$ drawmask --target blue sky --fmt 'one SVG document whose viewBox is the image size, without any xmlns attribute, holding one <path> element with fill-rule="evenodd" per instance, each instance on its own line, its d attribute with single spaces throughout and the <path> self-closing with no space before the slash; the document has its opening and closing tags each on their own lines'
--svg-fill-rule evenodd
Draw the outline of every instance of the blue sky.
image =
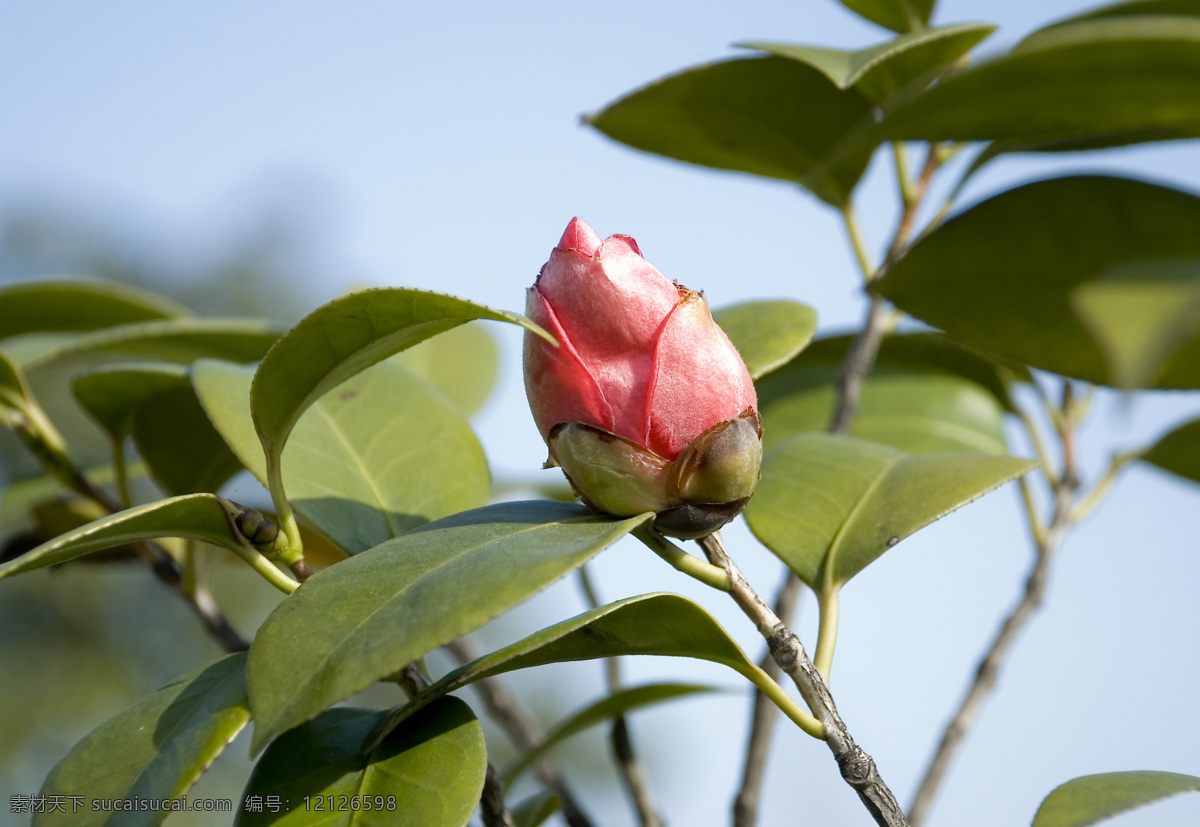
<svg viewBox="0 0 1200 827">
<path fill-rule="evenodd" d="M 748 298 L 791 295 L 818 308 L 823 331 L 857 323 L 864 304 L 838 217 L 806 194 L 785 185 L 691 168 L 634 153 L 579 125 L 578 116 L 666 73 L 729 55 L 733 41 L 767 39 L 837 46 L 868 46 L 886 35 L 829 0 L 680 4 L 228 2 L 0 2 L 0 216 L 45 204 L 145 234 L 181 256 L 199 253 L 268 213 L 284 214 L 301 230 L 303 289 L 314 305 L 352 287 L 387 284 L 435 289 L 514 310 L 571 216 L 580 215 L 601 234 L 629 233 L 664 274 L 705 292 L 714 306 Z M 1180 641 L 1200 620 L 1200 605 L 1192 597 L 1200 570 L 1193 527 L 1198 493 L 1149 470 L 1134 469 L 1101 513 L 1070 537 L 1053 576 L 1048 606 L 1020 641 L 997 694 L 969 739 L 929 824 L 1026 825 L 1043 794 L 1072 776 L 1121 769 L 1163 769 L 1198 774 L 1195 656 Z M 1002 490 L 900 545 L 846 590 L 834 688 L 843 716 L 903 802 L 907 802 L 942 722 L 999 616 L 1015 600 L 1031 555 L 1012 490 Z M 736 785 L 745 702 L 732 696 L 641 715 L 633 723 L 665 810 L 675 824 L 716 824 Z M 861 806 L 838 780 L 826 748 L 798 733 L 780 729 L 762 824 L 788 824 L 793 794 L 815 809 L 807 824 L 862 823 Z M 967 201 L 1056 170 L 1117 170 L 1200 190 L 1200 151 L 1194 143 L 1142 148 L 1105 156 L 999 161 L 970 186 Z M 524 404 L 516 332 L 496 329 L 505 359 L 502 388 L 478 422 L 496 474 L 535 474 L 545 453 Z M 1135 404 L 1106 395 L 1084 442 L 1086 469 L 1095 474 L 1112 450 L 1143 442 L 1198 409 L 1193 398 L 1159 394 Z M 596 577 L 607 598 L 664 588 L 697 596 L 756 657 L 760 644 L 741 618 L 630 543 L 598 560 Z M 934 22 L 994 21 L 1002 25 L 985 52 L 1089 3 L 945 1 Z M 858 197 L 866 231 L 877 253 L 892 229 L 894 195 L 887 158 L 878 157 Z M 728 538 L 753 581 L 769 594 L 778 580 L 778 566 L 741 530 Z M 625 666 L 632 679 L 674 677 L 735 683 L 707 666 L 650 660 Z M 533 626 L 580 610 L 572 584 L 550 590 L 517 617 Z M 1180 801 L 1118 823 L 1153 824 L 1194 818 L 1197 803 Z M 599 672 L 582 668 L 562 680 L 598 681 Z M 805 604 L 801 631 L 812 646 L 811 606 Z M 629 815 L 617 806 L 604 821 L 621 825 Z"/>
</svg>

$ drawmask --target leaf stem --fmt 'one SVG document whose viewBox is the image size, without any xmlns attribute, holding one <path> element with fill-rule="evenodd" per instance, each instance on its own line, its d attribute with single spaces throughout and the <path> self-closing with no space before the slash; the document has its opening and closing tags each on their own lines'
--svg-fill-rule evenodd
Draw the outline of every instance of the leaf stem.
<svg viewBox="0 0 1200 827">
<path fill-rule="evenodd" d="M 866 242 L 853 203 L 848 201 L 841 209 L 844 225 L 861 272 L 864 279 L 868 283 L 874 278 L 876 271 L 871 262 Z"/>
<path fill-rule="evenodd" d="M 634 536 L 674 568 L 715 589 L 726 592 L 730 590 L 729 574 L 723 569 L 705 562 L 681 549 L 659 533 L 645 525 L 633 531 Z"/>
<path fill-rule="evenodd" d="M 839 598 L 840 590 L 836 585 L 828 585 L 818 593 L 819 622 L 818 640 L 814 657 L 814 663 L 825 680 L 829 680 L 837 637 Z"/>
<path fill-rule="evenodd" d="M 906 207 L 913 202 L 916 194 L 911 180 L 908 166 L 906 149 L 902 141 L 892 141 L 892 149 L 895 169 L 901 202 Z"/>
<path fill-rule="evenodd" d="M 268 455 L 266 471 L 268 487 L 279 522 L 287 541 L 287 547 L 278 551 L 279 557 L 290 566 L 304 561 L 303 543 L 297 522 L 284 488 L 282 479 L 281 458 Z"/>
</svg>

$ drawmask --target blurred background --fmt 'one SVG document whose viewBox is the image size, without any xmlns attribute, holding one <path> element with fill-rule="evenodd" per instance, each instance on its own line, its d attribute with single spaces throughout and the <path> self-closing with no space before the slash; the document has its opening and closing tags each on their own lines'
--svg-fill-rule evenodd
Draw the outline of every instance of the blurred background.
<svg viewBox="0 0 1200 827">
<path fill-rule="evenodd" d="M 270 0 L 192 4 L 47 0 L 0 5 L 0 284 L 54 273 L 120 278 L 175 296 L 205 314 L 266 315 L 289 322 L 350 288 L 381 285 L 426 287 L 514 311 L 571 216 L 580 215 L 601 234 L 633 234 L 650 261 L 718 306 L 749 298 L 793 296 L 817 308 L 823 334 L 857 325 L 866 305 L 838 216 L 798 188 L 637 155 L 579 124 L 579 117 L 664 74 L 734 54 L 729 43 L 754 39 L 861 48 L 887 37 L 831 0 L 667 3 L 328 3 Z M 994 695 L 958 757 L 928 824 L 1025 825 L 1050 789 L 1076 775 L 1139 768 L 1200 774 L 1195 633 L 1200 624 L 1197 490 L 1146 467 L 1133 467 L 1098 513 L 1070 537 L 1052 576 L 1048 604 L 1021 638 Z M 1033 554 L 1011 485 L 917 534 L 870 567 L 845 593 L 833 690 L 844 719 L 905 805 L 980 653 L 1021 587 Z M 0 581 L 0 822 L 11 795 L 36 793 L 49 769 L 89 730 L 160 685 L 219 654 L 186 609 L 139 568 L 78 566 Z M 711 665 L 663 659 L 625 660 L 626 681 L 692 680 L 726 686 L 729 692 L 633 714 L 632 732 L 662 811 L 672 825 L 724 824 L 741 769 L 749 695 L 734 676 Z M 862 824 L 867 818 L 822 744 L 782 726 L 775 740 L 760 824 Z M 961 204 L 1063 169 L 1115 171 L 1200 190 L 1200 149 L 1192 142 L 1048 159 L 1005 157 L 974 178 Z M 518 330 L 494 326 L 501 362 L 498 390 L 476 421 L 497 481 L 541 479 L 545 450 L 523 400 Z M 1194 394 L 1146 393 L 1133 399 L 1105 392 L 1083 438 L 1083 467 L 1093 480 L 1113 452 L 1145 444 L 1199 408 Z M 656 590 L 680 591 L 703 603 L 756 659 L 762 645 L 741 614 L 628 541 L 590 564 L 603 600 Z M 1093 5 L 1075 0 L 941 0 L 933 22 L 993 21 L 1002 25 L 980 53 L 1003 48 L 1038 26 Z M 596 730 L 558 753 L 599 825 L 633 824 Z M 547 722 L 603 693 L 602 668 L 593 662 L 515 675 L 511 682 Z M 497 646 L 585 608 L 576 581 L 567 579 L 483 631 L 484 643 Z M 877 256 L 893 230 L 896 200 L 890 161 L 881 153 L 858 192 L 859 210 Z M 246 635 L 276 602 L 273 590 L 231 565 L 214 567 L 221 600 Z M 740 524 L 726 531 L 729 547 L 760 592 L 773 595 L 782 569 Z M 191 794 L 238 798 L 249 767 L 244 734 Z M 1123 825 L 1194 824 L 1200 806 L 1187 796 L 1114 821 Z M 815 607 L 803 602 L 798 631 L 813 646 Z M 28 471 L 8 451 L 0 481 Z M 497 755 L 510 755 L 504 736 L 488 731 Z M 175 815 L 174 824 L 226 823 Z"/>
</svg>

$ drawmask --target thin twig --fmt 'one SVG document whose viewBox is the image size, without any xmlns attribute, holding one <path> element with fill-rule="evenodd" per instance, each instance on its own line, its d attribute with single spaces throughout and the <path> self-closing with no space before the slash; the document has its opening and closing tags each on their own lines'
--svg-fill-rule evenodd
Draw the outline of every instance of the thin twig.
<svg viewBox="0 0 1200 827">
<path fill-rule="evenodd" d="M 837 710 L 827 684 L 811 660 L 798 638 L 757 594 L 725 551 L 718 531 L 698 541 L 712 564 L 724 568 L 729 574 L 731 596 L 767 641 L 770 652 L 783 671 L 791 677 L 811 711 L 825 728 L 826 742 L 833 753 L 843 779 L 857 792 L 862 802 L 880 827 L 906 827 L 907 823 L 897 801 L 879 774 L 873 759 L 855 743 Z"/>
<path fill-rule="evenodd" d="M 523 751 L 528 751 L 544 740 L 544 734 L 539 725 L 502 683 L 495 678 L 484 678 L 473 684 L 493 721 L 505 731 L 516 746 Z M 545 787 L 560 798 L 563 814 L 570 827 L 592 827 L 590 820 L 585 816 L 577 801 L 571 793 L 556 766 L 545 757 L 533 763 L 533 770 Z M 478 649 L 470 638 L 460 637 L 447 644 L 446 648 L 460 663 L 465 664 L 475 660 L 479 655 Z"/>
<path fill-rule="evenodd" d="M 778 716 L 779 709 L 763 692 L 755 691 L 750 730 L 741 784 L 734 802 L 733 827 L 753 827 L 756 821 L 761 788 L 765 774 L 765 768 L 770 748 L 772 730 Z M 791 624 L 802 589 L 802 582 L 789 568 L 775 600 L 774 610 L 784 623 Z M 782 669 L 768 651 L 758 665 L 776 682 L 782 674 Z"/>
<path fill-rule="evenodd" d="M 635 754 L 626 719 L 622 713 L 613 718 L 610 730 L 610 739 L 615 760 L 622 781 L 638 815 L 639 823 L 644 827 L 662 827 L 663 823 L 654 804 L 654 800 L 640 763 Z M 622 685 L 619 657 L 604 658 L 607 689 L 610 695 L 620 692 Z M 578 579 L 590 608 L 598 608 L 601 604 L 585 567 L 578 569 Z"/>
<path fill-rule="evenodd" d="M 480 810 L 483 827 L 515 827 L 514 821 L 505 801 L 503 785 L 493 765 L 489 761 L 486 770 L 485 780 L 480 801 Z"/>
<path fill-rule="evenodd" d="M 1079 484 L 1075 461 L 1075 420 L 1069 405 L 1072 397 L 1071 384 L 1064 384 L 1064 404 L 1056 420 L 1062 445 L 1062 473 L 1054 480 L 1049 469 L 1043 469 L 1049 479 L 1053 479 L 1054 509 L 1049 526 L 1042 529 L 1031 499 L 1027 497 L 1025 501 L 1035 548 L 1034 562 L 1026 581 L 1021 599 L 1003 621 L 993 641 L 976 668 L 973 679 L 962 701 L 945 728 L 938 746 L 923 776 L 909 811 L 910 824 L 916 827 L 926 818 L 950 764 L 967 733 L 977 718 L 985 701 L 994 689 L 1001 669 L 1018 635 L 1043 602 L 1052 561 L 1076 515 L 1076 494 Z M 1032 429 L 1032 420 L 1025 414 L 1021 419 Z M 1030 435 L 1039 441 L 1035 432 Z"/>
</svg>

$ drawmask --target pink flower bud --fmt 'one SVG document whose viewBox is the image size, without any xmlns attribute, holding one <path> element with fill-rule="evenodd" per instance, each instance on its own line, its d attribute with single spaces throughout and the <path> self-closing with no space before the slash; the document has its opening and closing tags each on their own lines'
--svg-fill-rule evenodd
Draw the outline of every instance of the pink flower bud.
<svg viewBox="0 0 1200 827">
<path fill-rule="evenodd" d="M 761 429 L 753 383 L 738 352 L 711 316 L 703 295 L 668 280 L 641 255 L 634 239 L 616 234 L 603 241 L 577 217 L 572 220 L 528 294 L 527 315 L 558 338 L 558 349 L 535 336 L 526 334 L 524 366 L 526 389 L 535 421 L 549 447 L 552 463 L 561 465 L 579 496 L 593 509 L 624 516 L 655 510 L 657 528 L 681 537 L 704 536 L 738 514 L 754 490 L 761 460 Z"/>
</svg>

